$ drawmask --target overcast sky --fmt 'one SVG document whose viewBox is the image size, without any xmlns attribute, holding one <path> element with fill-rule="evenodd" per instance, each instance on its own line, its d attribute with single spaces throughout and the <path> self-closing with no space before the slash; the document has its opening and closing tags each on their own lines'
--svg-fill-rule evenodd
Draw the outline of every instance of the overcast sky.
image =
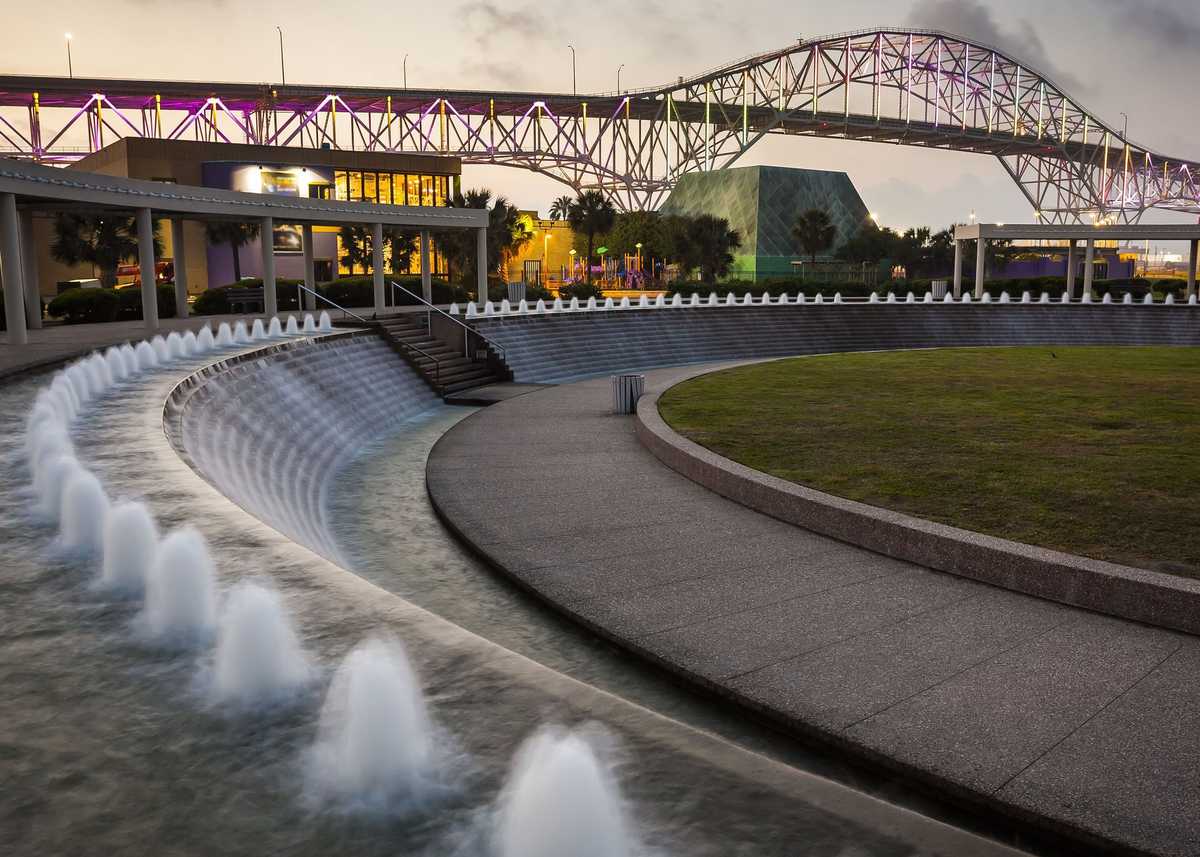
<svg viewBox="0 0 1200 857">
<path fill-rule="evenodd" d="M 854 0 L 837 4 L 783 0 L 633 0 L 530 2 L 523 0 L 337 0 L 87 0 L 59 0 L 51 9 L 25 0 L 2 0 L 4 26 L 0 73 L 66 74 L 63 32 L 72 31 L 74 70 L 80 75 L 264 82 L 278 80 L 277 24 L 285 30 L 288 82 L 399 87 L 404 53 L 408 53 L 409 85 L 571 91 L 570 42 L 577 50 L 579 92 L 613 90 L 621 63 L 623 88 L 655 85 L 808 36 L 895 25 L 937 28 L 992 43 L 1052 76 L 1089 110 L 1118 127 L 1128 112 L 1131 137 L 1170 156 L 1200 158 L 1200 118 L 1194 91 L 1200 79 L 1200 7 L 1195 0 L 945 0 Z M 845 170 L 885 225 L 947 225 L 975 209 L 983 220 L 1029 221 L 1032 212 L 995 158 L 864 143 L 768 138 L 749 151 L 741 163 Z M 546 210 L 549 200 L 567 190 L 555 181 L 512 168 L 465 167 L 464 184 L 490 186 L 522 207 Z"/>
</svg>

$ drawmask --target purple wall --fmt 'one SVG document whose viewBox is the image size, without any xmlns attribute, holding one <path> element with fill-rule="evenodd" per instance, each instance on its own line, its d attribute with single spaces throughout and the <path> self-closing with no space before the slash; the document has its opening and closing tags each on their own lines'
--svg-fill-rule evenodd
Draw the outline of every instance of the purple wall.
<svg viewBox="0 0 1200 857">
<path fill-rule="evenodd" d="M 1039 277 L 1065 277 L 1067 268 L 1066 257 L 1064 253 L 1060 257 L 1046 256 L 1032 260 L 1015 260 L 1008 263 L 1003 270 L 989 271 L 988 277 L 995 280 L 1024 279 Z M 1134 276 L 1135 261 L 1121 261 L 1116 253 L 1096 253 L 1096 262 L 1107 262 L 1107 274 L 1102 278 L 1113 279 L 1130 278 Z M 1081 282 L 1083 277 L 1083 249 L 1077 255 L 1077 277 Z M 965 269 L 969 275 L 973 270 L 973 264 Z M 1102 279 L 1101 271 L 1096 271 L 1096 279 Z"/>
<path fill-rule="evenodd" d="M 211 246 L 207 247 L 208 274 L 210 287 L 226 285 L 234 281 L 233 263 L 228 245 Z M 262 276 L 261 241 L 256 239 L 239 249 L 242 277 L 255 278 Z M 337 234 L 330 232 L 316 232 L 314 236 L 314 259 L 318 262 L 325 259 L 333 262 L 332 269 L 336 277 Z M 303 255 L 275 253 L 276 274 L 278 278 L 303 279 Z"/>
</svg>

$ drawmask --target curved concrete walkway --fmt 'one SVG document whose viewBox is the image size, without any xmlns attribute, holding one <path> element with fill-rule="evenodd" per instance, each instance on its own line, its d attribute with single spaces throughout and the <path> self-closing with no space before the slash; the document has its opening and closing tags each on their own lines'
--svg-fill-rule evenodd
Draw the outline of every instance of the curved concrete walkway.
<svg viewBox="0 0 1200 857">
<path fill-rule="evenodd" d="M 697 682 L 754 708 L 795 731 L 827 740 L 970 799 L 1085 840 L 1090 851 L 1195 856 L 1200 847 L 1200 639 L 1079 610 L 889 559 L 766 517 L 711 493 L 661 464 L 636 442 L 632 418 L 611 415 L 609 381 L 601 379 L 529 393 L 481 411 L 453 428 L 430 453 L 427 476 L 430 495 L 445 520 L 495 566 L 593 629 Z M 663 389 L 696 367 L 648 373 L 648 388 Z"/>
</svg>

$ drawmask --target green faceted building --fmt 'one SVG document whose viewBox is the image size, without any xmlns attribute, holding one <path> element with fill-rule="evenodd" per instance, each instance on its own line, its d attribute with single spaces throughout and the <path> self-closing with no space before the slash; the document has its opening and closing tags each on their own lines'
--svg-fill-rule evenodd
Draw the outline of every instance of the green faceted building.
<svg viewBox="0 0 1200 857">
<path fill-rule="evenodd" d="M 818 258 L 829 258 L 837 247 L 856 233 L 870 214 L 847 174 L 842 172 L 763 166 L 751 166 L 683 175 L 659 211 L 664 214 L 711 215 L 727 219 L 743 240 L 735 253 L 728 279 L 754 280 L 794 274 L 792 262 L 807 257 L 791 233 L 800 213 L 813 208 L 825 209 L 838 231 L 834 247 Z"/>
</svg>

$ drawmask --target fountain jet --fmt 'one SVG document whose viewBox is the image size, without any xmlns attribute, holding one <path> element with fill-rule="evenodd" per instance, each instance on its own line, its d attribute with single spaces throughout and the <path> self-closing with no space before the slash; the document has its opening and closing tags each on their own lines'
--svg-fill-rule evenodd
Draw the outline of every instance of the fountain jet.
<svg viewBox="0 0 1200 857">
<path fill-rule="evenodd" d="M 100 581 L 102 588 L 128 596 L 140 596 L 145 588 L 145 582 L 153 562 L 158 543 L 157 528 L 145 504 L 138 502 L 123 502 L 114 506 L 108 516 L 103 535 L 104 554 Z"/>
<path fill-rule="evenodd" d="M 250 705 L 277 701 L 306 684 L 311 675 L 311 668 L 277 593 L 259 584 L 242 582 L 231 592 L 222 614 L 218 629 L 214 683 L 215 696 L 219 701 Z"/>
<path fill-rule="evenodd" d="M 195 528 L 185 527 L 168 533 L 160 544 L 146 581 L 145 624 L 149 634 L 158 640 L 188 642 L 207 638 L 212 632 L 216 615 L 214 568 L 208 547 L 202 535 Z"/>
</svg>

